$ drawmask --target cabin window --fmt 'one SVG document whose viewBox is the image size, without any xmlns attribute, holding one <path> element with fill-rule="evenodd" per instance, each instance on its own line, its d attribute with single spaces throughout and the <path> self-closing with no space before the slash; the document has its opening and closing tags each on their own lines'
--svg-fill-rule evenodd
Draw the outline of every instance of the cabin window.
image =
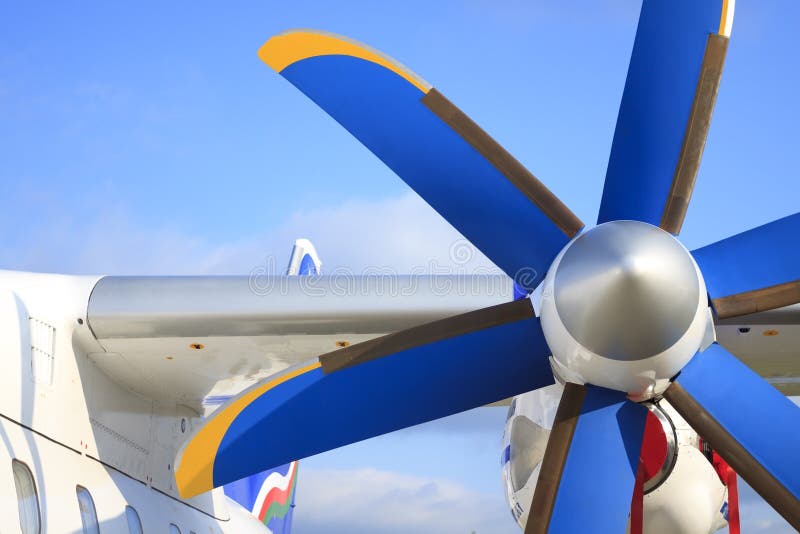
<svg viewBox="0 0 800 534">
<path fill-rule="evenodd" d="M 181 534 L 181 532 L 177 525 L 170 523 L 170 525 L 169 530 L 170 534 Z"/>
<path fill-rule="evenodd" d="M 83 534 L 99 534 L 99 528 L 95 506 L 91 495 L 87 489 L 81 486 L 77 486 L 76 490 L 83 529 Z"/>
<path fill-rule="evenodd" d="M 132 534 L 142 534 L 143 532 L 141 521 L 139 516 L 136 510 L 131 506 L 126 506 L 125 510 L 129 533 Z"/>
<path fill-rule="evenodd" d="M 12 467 L 18 503 L 20 527 L 23 534 L 39 534 L 41 531 L 41 519 L 38 498 L 35 483 L 30 470 L 25 463 L 16 460 L 12 460 Z"/>
</svg>

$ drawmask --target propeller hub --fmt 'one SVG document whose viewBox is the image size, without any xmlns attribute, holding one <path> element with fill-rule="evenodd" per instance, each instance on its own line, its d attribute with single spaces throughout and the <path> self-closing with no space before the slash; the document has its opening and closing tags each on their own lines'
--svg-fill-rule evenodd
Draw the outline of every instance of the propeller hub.
<svg viewBox="0 0 800 534">
<path fill-rule="evenodd" d="M 700 291 L 698 272 L 691 257 L 681 244 L 669 234 L 651 225 L 630 221 L 619 221 L 597 227 L 577 238 L 565 252 L 555 273 L 554 296 L 556 308 L 567 330 L 581 345 L 598 354 L 614 360 L 627 361 L 643 359 L 660 353 L 672 346 L 685 333 L 695 316 Z"/>
<path fill-rule="evenodd" d="M 600 225 L 580 235 L 570 242 L 554 261 L 544 282 L 542 293 L 541 316 L 544 331 L 553 353 L 556 370 L 566 380 L 584 382 L 638 394 L 644 393 L 676 374 L 699 348 L 707 334 L 709 317 L 705 287 L 701 274 L 689 251 L 672 235 L 652 225 L 635 221 L 615 221 Z"/>
</svg>

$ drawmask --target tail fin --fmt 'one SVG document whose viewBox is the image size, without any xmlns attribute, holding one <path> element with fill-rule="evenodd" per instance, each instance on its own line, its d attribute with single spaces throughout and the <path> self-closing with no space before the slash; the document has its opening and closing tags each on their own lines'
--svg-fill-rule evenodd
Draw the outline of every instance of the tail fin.
<svg viewBox="0 0 800 534">
<path fill-rule="evenodd" d="M 301 238 L 296 240 L 292 252 L 287 270 L 287 275 L 299 275 L 299 276 L 320 274 L 321 270 L 321 262 L 313 245 L 309 240 Z"/>
<path fill-rule="evenodd" d="M 297 478 L 298 462 L 294 461 L 283 466 L 257 474 L 224 486 L 224 491 L 227 496 L 241 505 L 267 526 L 268 530 L 274 534 L 290 534 L 291 529 Z"/>
<path fill-rule="evenodd" d="M 297 461 L 254 475 L 224 486 L 224 494 L 241 505 L 267 526 L 268 530 L 274 534 L 290 534 L 293 514 L 298 465 Z M 320 273 L 322 264 L 313 245 L 309 240 L 300 238 L 295 241 L 286 274 L 290 276 L 299 276 L 316 275 Z"/>
</svg>

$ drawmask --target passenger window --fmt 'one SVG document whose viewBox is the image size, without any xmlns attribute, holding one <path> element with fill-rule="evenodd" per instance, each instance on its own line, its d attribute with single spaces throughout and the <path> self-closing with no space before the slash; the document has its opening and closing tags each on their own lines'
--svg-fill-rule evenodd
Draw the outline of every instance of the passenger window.
<svg viewBox="0 0 800 534">
<path fill-rule="evenodd" d="M 19 516 L 21 531 L 24 534 L 39 534 L 41 531 L 41 520 L 37 493 L 35 483 L 32 475 L 26 464 L 17 460 L 12 460 L 12 468 L 18 502 Z"/>
<path fill-rule="evenodd" d="M 142 525 L 139 516 L 137 512 L 134 508 L 130 506 L 126 506 L 126 509 L 125 509 L 129 533 L 132 534 L 142 534 L 143 532 Z"/>
<path fill-rule="evenodd" d="M 88 490 L 81 486 L 77 486 L 76 490 L 83 529 L 83 534 L 99 534 L 99 528 L 95 506 L 92 498 Z"/>
<path fill-rule="evenodd" d="M 181 532 L 179 528 L 175 524 L 171 523 L 170 526 L 170 531 L 169 529 L 170 534 L 181 534 Z"/>
</svg>

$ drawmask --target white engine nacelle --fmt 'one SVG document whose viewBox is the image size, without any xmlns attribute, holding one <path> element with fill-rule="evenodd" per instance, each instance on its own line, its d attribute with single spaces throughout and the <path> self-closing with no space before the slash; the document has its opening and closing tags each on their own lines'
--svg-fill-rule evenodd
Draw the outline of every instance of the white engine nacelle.
<svg viewBox="0 0 800 534">
<path fill-rule="evenodd" d="M 701 450 L 699 436 L 663 399 L 651 411 L 663 428 L 666 441 L 666 454 L 662 465 L 644 485 L 643 514 L 643 531 L 647 533 L 708 534 L 726 526 L 727 490 L 711 463 Z M 502 470 L 508 505 L 515 520 L 524 529 L 548 439 L 563 388 L 559 383 L 514 398 L 510 407 L 503 437 Z"/>
</svg>

